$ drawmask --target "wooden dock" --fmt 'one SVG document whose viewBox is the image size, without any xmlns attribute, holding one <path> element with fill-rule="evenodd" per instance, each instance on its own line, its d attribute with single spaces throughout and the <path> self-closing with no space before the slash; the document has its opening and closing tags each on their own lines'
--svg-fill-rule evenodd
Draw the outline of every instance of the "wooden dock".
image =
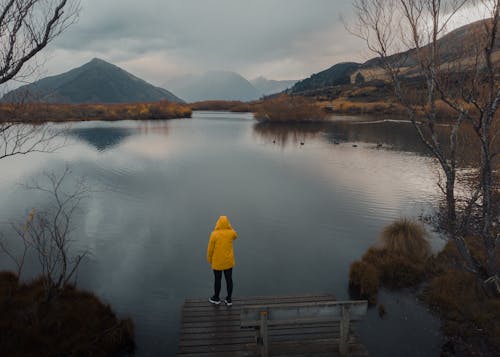
<svg viewBox="0 0 500 357">
<path fill-rule="evenodd" d="M 286 296 L 266 297 L 235 298 L 231 307 L 223 305 L 215 306 L 209 303 L 207 299 L 190 299 L 186 300 L 183 307 L 178 356 L 202 356 L 206 357 L 219 356 L 258 356 L 256 340 L 256 333 L 254 329 L 245 329 L 240 327 L 240 316 L 242 307 L 248 305 L 259 305 L 276 306 L 282 304 L 332 301 L 333 295 L 321 295 Z M 339 355 L 338 346 L 340 332 L 339 323 L 328 322 L 319 324 L 279 326 L 269 327 L 270 355 L 275 356 L 332 356 Z M 349 342 L 350 356 L 368 356 L 367 350 L 360 344 L 356 334 L 352 333 Z"/>
</svg>

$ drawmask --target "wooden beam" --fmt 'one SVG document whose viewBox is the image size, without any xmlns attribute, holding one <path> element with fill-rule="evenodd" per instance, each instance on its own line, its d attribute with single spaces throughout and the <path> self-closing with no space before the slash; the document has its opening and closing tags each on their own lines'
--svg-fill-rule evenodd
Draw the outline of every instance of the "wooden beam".
<svg viewBox="0 0 500 357">
<path fill-rule="evenodd" d="M 295 303 L 271 306 L 261 305 L 253 305 L 241 307 L 241 327 L 258 327 L 260 324 L 260 311 L 267 311 L 268 326 L 273 326 L 309 323 L 317 323 L 342 320 L 342 311 L 343 307 L 348 308 L 350 313 L 350 320 L 359 320 L 366 316 L 367 310 L 367 301 L 344 301 L 340 302 L 336 301 L 321 302 Z"/>
</svg>

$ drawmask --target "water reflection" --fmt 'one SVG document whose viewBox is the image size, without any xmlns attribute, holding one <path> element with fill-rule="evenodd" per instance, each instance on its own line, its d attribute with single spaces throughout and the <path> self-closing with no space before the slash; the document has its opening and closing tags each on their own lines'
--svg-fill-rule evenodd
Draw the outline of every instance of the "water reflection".
<svg viewBox="0 0 500 357">
<path fill-rule="evenodd" d="M 126 138 L 133 134 L 132 130 L 128 128 L 116 127 L 91 127 L 89 128 L 72 128 L 67 131 L 68 134 L 93 146 L 99 151 L 104 151 L 117 145 Z"/>
<path fill-rule="evenodd" d="M 262 138 L 267 142 L 271 142 L 284 148 L 290 145 L 296 146 L 306 142 L 307 140 L 316 138 L 318 135 L 327 131 L 331 128 L 332 123 L 273 123 L 259 122 L 254 125 L 254 131 L 257 135 L 257 136 Z"/>
<path fill-rule="evenodd" d="M 354 120 L 350 117 L 345 120 L 338 119 L 321 123 L 258 123 L 254 125 L 254 133 L 266 142 L 279 145 L 283 148 L 290 146 L 296 146 L 309 140 L 317 138 L 324 138 L 328 143 L 336 145 L 344 143 L 364 143 L 371 144 L 376 148 L 384 148 L 390 150 L 409 152 L 424 156 L 431 156 L 430 152 L 418 135 L 412 123 L 399 120 L 373 120 L 369 118 Z M 478 162 L 480 155 L 479 141 L 470 126 L 463 125 L 457 137 L 457 159 L 460 167 L 467 167 Z M 449 148 L 449 137 L 451 128 L 441 124 L 437 129 L 438 139 L 444 149 Z M 500 149 L 500 139 L 493 144 Z"/>
<path fill-rule="evenodd" d="M 0 160 L 0 170 L 13 171 L 24 180 L 37 175 L 42 170 L 56 170 L 67 162 L 96 189 L 75 226 L 75 245 L 90 250 L 92 254 L 79 271 L 78 284 L 102 297 L 122 316 L 131 316 L 135 322 L 139 356 L 175 355 L 180 321 L 179 311 L 185 298 L 208 297 L 212 284 L 212 274 L 205 258 L 208 236 L 218 215 L 228 214 L 240 236 L 236 243 L 235 294 L 241 296 L 295 294 L 322 292 L 335 294 L 339 299 L 348 298 L 348 272 L 350 263 L 358 259 L 374 241 L 383 226 L 401 215 L 417 215 L 421 206 L 433 202 L 434 176 L 427 157 L 392 150 L 373 150 L 383 133 L 370 134 L 369 127 L 336 123 L 302 126 L 255 125 L 248 114 L 218 113 L 195 113 L 192 120 L 103 123 L 76 123 L 73 130 L 87 135 L 89 143 L 96 148 L 105 147 L 105 151 L 97 151 L 80 142 L 84 140 L 75 134 L 69 138 L 76 142 L 55 155 L 47 155 L 39 168 L 40 157 L 30 156 L 15 158 L 15 170 L 8 160 Z M 435 355 L 439 347 L 439 335 L 433 335 L 440 323 L 420 310 L 399 320 L 399 310 L 393 309 L 382 330 L 375 314 L 365 330 L 367 347 L 382 346 L 387 355 L 396 355 L 404 349 L 406 356 Z M 0 180 L 0 221 L 24 216 L 35 204 L 29 193 L 15 192 L 13 180 Z M 395 331 L 405 333 L 417 329 L 424 334 L 404 342 L 404 347 L 390 336 Z M 384 142 L 396 145 L 397 128 L 373 129 L 387 131 Z M 351 140 L 363 140 L 373 144 L 353 148 L 342 143 Z M 341 145 L 334 147 L 331 140 L 339 140 Z M 0 269 L 8 263 L 0 258 Z M 285 149 L 275 150 L 278 143 Z"/>
</svg>

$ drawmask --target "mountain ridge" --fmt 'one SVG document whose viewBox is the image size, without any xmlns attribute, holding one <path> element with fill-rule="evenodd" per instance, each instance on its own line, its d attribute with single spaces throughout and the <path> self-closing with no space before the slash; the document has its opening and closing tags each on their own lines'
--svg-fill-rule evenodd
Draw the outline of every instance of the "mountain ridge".
<svg viewBox="0 0 500 357">
<path fill-rule="evenodd" d="M 328 96 L 339 92 L 334 87 L 353 84 L 366 81 L 378 86 L 382 85 L 386 78 L 385 72 L 381 66 L 380 57 L 374 57 L 362 63 L 350 62 L 344 62 L 338 63 L 325 70 L 312 74 L 310 77 L 296 83 L 288 92 L 292 94 L 321 95 L 322 90 Z M 472 48 L 476 33 L 480 30 L 483 25 L 485 20 L 480 20 L 460 27 L 453 30 L 446 34 L 438 40 L 438 46 L 440 46 L 442 59 L 444 63 L 459 59 L 466 60 L 469 55 L 463 49 Z M 388 61 L 400 62 L 403 67 L 402 75 L 410 77 L 414 74 L 417 65 L 416 52 L 415 48 L 409 50 L 394 54 L 388 57 Z M 495 49 L 500 55 L 500 38 L 496 38 Z"/>
<path fill-rule="evenodd" d="M 188 102 L 194 102 L 211 100 L 246 101 L 250 101 L 258 99 L 261 95 L 257 89 L 246 79 L 236 72 L 219 70 L 213 70 L 200 74 L 183 76 L 169 81 L 170 87 L 184 99 Z"/>
<path fill-rule="evenodd" d="M 70 104 L 147 102 L 166 100 L 182 104 L 183 100 L 164 88 L 155 86 L 115 65 L 98 58 L 93 58 L 92 60 L 80 66 L 60 74 L 46 77 L 33 83 L 22 86 L 4 95 L 2 102 L 14 102 L 22 100 L 33 102 L 40 102 Z"/>
</svg>

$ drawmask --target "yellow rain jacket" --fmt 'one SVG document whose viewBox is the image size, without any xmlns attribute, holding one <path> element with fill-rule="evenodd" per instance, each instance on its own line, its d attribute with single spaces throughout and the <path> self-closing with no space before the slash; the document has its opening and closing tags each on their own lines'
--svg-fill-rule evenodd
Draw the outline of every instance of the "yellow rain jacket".
<svg viewBox="0 0 500 357">
<path fill-rule="evenodd" d="M 212 270 L 226 270 L 234 267 L 235 263 L 233 248 L 233 240 L 237 238 L 237 233 L 232 227 L 227 217 L 221 215 L 216 224 L 214 231 L 211 233 L 207 251 L 207 260 L 212 266 Z"/>
</svg>

